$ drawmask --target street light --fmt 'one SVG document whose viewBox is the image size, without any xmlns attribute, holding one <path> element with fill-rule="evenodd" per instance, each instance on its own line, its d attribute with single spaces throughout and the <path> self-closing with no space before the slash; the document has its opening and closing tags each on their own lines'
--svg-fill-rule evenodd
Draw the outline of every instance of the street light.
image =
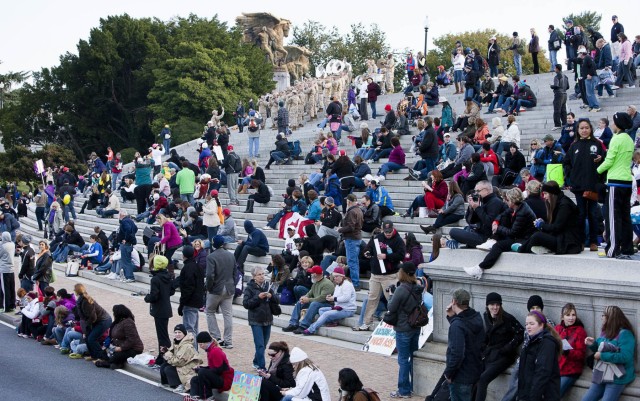
<svg viewBox="0 0 640 401">
<path fill-rule="evenodd" d="M 3 109 L 4 103 L 4 94 L 5 84 L 4 82 L 0 82 L 0 109 Z"/>
<path fill-rule="evenodd" d="M 424 28 L 425 32 L 424 47 L 424 55 L 426 61 L 427 51 L 427 37 L 430 24 L 429 21 L 429 17 L 427 16 L 425 16 L 423 23 Z"/>
</svg>

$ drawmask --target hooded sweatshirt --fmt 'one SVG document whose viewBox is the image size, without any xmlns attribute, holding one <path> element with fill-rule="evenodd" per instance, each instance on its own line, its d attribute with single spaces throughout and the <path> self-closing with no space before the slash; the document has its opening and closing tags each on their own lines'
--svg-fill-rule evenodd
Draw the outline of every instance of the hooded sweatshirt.
<svg viewBox="0 0 640 401">
<path fill-rule="evenodd" d="M 2 232 L 2 246 L 0 246 L 0 273 L 13 273 L 13 255 L 15 252 L 15 245 L 11 240 L 11 235 L 7 232 Z M 13 244 L 13 253 L 10 249 Z"/>
<path fill-rule="evenodd" d="M 267 239 L 264 233 L 260 230 L 256 229 L 251 221 L 245 220 L 244 224 L 244 228 L 248 235 L 245 245 L 248 246 L 255 247 L 263 249 L 267 254 L 269 251 L 269 244 Z"/>
</svg>

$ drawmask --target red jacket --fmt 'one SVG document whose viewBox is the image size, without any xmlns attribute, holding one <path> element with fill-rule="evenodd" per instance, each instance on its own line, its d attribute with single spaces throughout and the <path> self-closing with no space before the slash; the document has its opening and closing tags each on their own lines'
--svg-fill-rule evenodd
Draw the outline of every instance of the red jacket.
<svg viewBox="0 0 640 401">
<path fill-rule="evenodd" d="M 167 197 L 160 196 L 156 202 L 155 203 L 155 207 L 151 215 L 155 217 L 159 213 L 162 208 L 166 208 L 168 206 L 168 202 L 166 198 Z"/>
<path fill-rule="evenodd" d="M 223 378 L 223 388 L 218 389 L 220 392 L 227 391 L 231 388 L 234 376 L 234 369 L 230 366 L 226 355 L 221 348 L 216 346 L 212 343 L 206 351 L 207 355 L 208 367 L 213 370 Z"/>
<path fill-rule="evenodd" d="M 494 168 L 494 175 L 496 175 L 500 173 L 500 169 L 497 156 L 494 151 L 490 149 L 488 153 L 489 154 L 485 154 L 484 151 L 480 153 L 480 161 L 484 163 L 489 162 L 493 164 Z"/>
<path fill-rule="evenodd" d="M 445 204 L 447 199 L 448 193 L 448 186 L 445 180 L 439 182 L 432 185 L 432 193 L 436 198 L 442 200 Z M 426 200 L 426 192 L 425 194 L 425 202 Z"/>
<path fill-rule="evenodd" d="M 559 360 L 560 372 L 561 376 L 575 375 L 579 375 L 582 373 L 585 362 L 586 350 L 585 339 L 587 336 L 586 331 L 580 322 L 568 327 L 567 327 L 562 323 L 554 327 L 562 339 L 566 339 L 573 348 L 572 350 L 566 351 L 563 352 Z"/>
</svg>

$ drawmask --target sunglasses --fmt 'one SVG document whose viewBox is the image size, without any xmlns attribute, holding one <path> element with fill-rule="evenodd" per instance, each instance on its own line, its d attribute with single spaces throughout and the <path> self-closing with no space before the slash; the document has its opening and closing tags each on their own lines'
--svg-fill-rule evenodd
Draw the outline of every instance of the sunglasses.
<svg viewBox="0 0 640 401">
<path fill-rule="evenodd" d="M 274 357 L 278 354 L 276 353 L 268 353 L 266 354 L 270 357 Z"/>
</svg>

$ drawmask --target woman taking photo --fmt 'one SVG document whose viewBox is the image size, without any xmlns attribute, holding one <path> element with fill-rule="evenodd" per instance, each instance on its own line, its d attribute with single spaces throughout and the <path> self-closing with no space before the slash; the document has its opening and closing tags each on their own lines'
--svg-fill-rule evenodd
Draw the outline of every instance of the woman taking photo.
<svg viewBox="0 0 640 401">
<path fill-rule="evenodd" d="M 579 211 L 579 225 L 584 226 L 586 220 L 588 222 L 590 251 L 598 252 L 598 229 L 601 224 L 599 220 L 597 211 L 598 205 L 598 186 L 600 182 L 597 168 L 604 160 L 605 152 L 600 141 L 593 136 L 593 128 L 589 120 L 581 119 L 578 123 L 578 135 L 567 152 L 563 162 L 565 176 L 569 178 L 572 193 L 574 194 Z"/>
<path fill-rule="evenodd" d="M 558 359 L 563 347 L 562 342 L 553 328 L 549 325 L 545 316 L 541 312 L 533 311 L 526 316 L 526 331 L 529 337 L 529 342 L 523 346 L 520 356 L 518 375 L 518 382 L 517 399 L 521 401 L 538 400 L 559 400 L 560 378 Z"/>
<path fill-rule="evenodd" d="M 483 355 L 484 369 L 476 386 L 476 394 L 475 401 L 484 401 L 487 396 L 487 389 L 488 385 L 510 366 L 512 365 L 517 356 L 517 349 L 523 341 L 524 329 L 517 319 L 502 309 L 502 298 L 500 294 L 493 292 L 487 295 L 486 300 L 486 310 L 484 314 L 485 339 Z"/>
<path fill-rule="evenodd" d="M 265 348 L 270 338 L 271 326 L 273 322 L 273 308 L 279 309 L 279 301 L 273 290 L 269 287 L 269 283 L 265 280 L 265 270 L 261 267 L 254 267 L 252 271 L 253 278 L 247 285 L 244 291 L 243 304 L 244 308 L 248 310 L 248 321 L 252 331 L 255 349 L 253 361 L 253 368 L 265 370 Z"/>
<path fill-rule="evenodd" d="M 194 369 L 202 363 L 195 345 L 195 340 L 192 333 L 188 332 L 186 327 L 182 324 L 177 324 L 174 329 L 174 337 L 173 342 L 169 348 L 163 347 L 162 350 L 165 362 L 160 366 L 161 385 L 173 388 L 176 393 L 190 392 L 190 380 L 197 375 Z"/>
<path fill-rule="evenodd" d="M 390 398 L 406 398 L 411 396 L 413 392 L 413 354 L 418 348 L 418 341 L 420 333 L 420 327 L 412 327 L 409 323 L 409 314 L 421 303 L 423 288 L 417 284 L 417 280 L 415 276 L 416 266 L 410 262 L 401 263 L 398 275 L 399 283 L 388 305 L 388 311 L 385 315 L 383 320 L 387 323 L 394 326 L 396 333 L 396 345 L 398 352 L 399 375 L 398 378 L 398 389 L 390 393 Z"/>
<path fill-rule="evenodd" d="M 578 379 L 582 373 L 585 361 L 586 349 L 585 340 L 587 336 L 583 325 L 581 321 L 577 316 L 576 308 L 573 303 L 568 303 L 562 308 L 561 319 L 561 323 L 556 326 L 556 330 L 563 341 L 566 340 L 571 347 L 568 351 L 564 349 L 559 361 L 560 369 L 560 397 L 563 397 Z"/>
<path fill-rule="evenodd" d="M 113 347 L 113 354 L 108 357 L 108 360 L 99 360 L 94 364 L 98 367 L 102 367 L 114 369 L 122 369 L 127 362 L 127 358 L 132 358 L 144 351 L 144 346 L 138 332 L 132 312 L 125 306 L 121 304 L 113 305 L 113 316 L 114 320 L 109 333 Z"/>
<path fill-rule="evenodd" d="M 108 313 L 89 296 L 83 284 L 77 283 L 74 287 L 74 291 L 77 299 L 76 306 L 76 310 L 79 314 L 75 317 L 80 320 L 82 331 L 86 337 L 86 342 L 90 355 L 91 359 L 95 360 L 102 359 L 106 359 L 106 354 L 99 341 L 107 329 L 109 329 L 112 323 L 112 320 Z"/>
<path fill-rule="evenodd" d="M 261 383 L 260 394 L 260 400 L 265 401 L 280 401 L 282 398 L 281 389 L 295 387 L 296 383 L 293 373 L 293 367 L 290 361 L 289 349 L 286 342 L 281 341 L 271 343 L 266 353 L 270 359 L 269 367 L 265 370 L 261 370 L 256 373 L 263 378 Z"/>
<path fill-rule="evenodd" d="M 597 401 L 601 399 L 607 401 L 617 401 L 625 387 L 635 379 L 635 367 L 636 341 L 633 326 L 618 306 L 607 306 L 602 315 L 602 326 L 600 336 L 596 339 L 589 337 L 585 338 L 585 343 L 594 354 L 594 359 L 596 363 L 600 361 L 624 366 L 625 372 L 623 376 L 614 378 L 613 382 L 605 383 L 592 383 L 586 394 L 582 397 L 582 401 Z M 616 348 L 618 352 L 600 351 L 600 347 L 603 343 Z"/>
</svg>

